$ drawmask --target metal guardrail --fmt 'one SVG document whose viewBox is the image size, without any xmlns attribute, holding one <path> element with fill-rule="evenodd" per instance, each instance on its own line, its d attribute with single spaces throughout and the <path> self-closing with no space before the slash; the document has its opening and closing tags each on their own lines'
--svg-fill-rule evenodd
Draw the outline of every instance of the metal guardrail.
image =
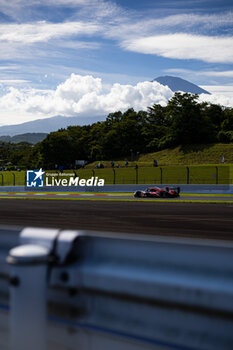
<svg viewBox="0 0 233 350">
<path fill-rule="evenodd" d="M 233 247 L 231 243 L 185 239 L 159 238 L 125 235 L 104 234 L 82 231 L 64 231 L 48 229 L 16 229 L 0 228 L 0 334 L 7 334 L 6 323 L 10 307 L 11 350 L 43 350 L 47 349 L 112 350 L 172 349 L 181 350 L 231 350 L 233 341 Z M 0 336 L 0 349 L 9 349 L 9 342 L 6 336 Z M 7 283 L 8 277 L 10 282 L 10 299 Z M 8 255 L 8 264 L 4 261 Z"/>
</svg>

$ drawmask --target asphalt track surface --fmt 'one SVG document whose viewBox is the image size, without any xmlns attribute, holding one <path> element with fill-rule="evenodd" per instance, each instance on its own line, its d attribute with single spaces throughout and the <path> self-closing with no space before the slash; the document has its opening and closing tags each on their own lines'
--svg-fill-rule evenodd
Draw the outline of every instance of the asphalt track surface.
<svg viewBox="0 0 233 350">
<path fill-rule="evenodd" d="M 177 200 L 172 201 L 160 200 L 150 200 L 146 201 L 137 199 L 130 201 L 118 199 L 119 200 L 112 200 L 112 196 L 108 196 L 106 201 L 99 197 L 81 198 L 79 200 L 63 200 L 54 196 L 44 197 L 35 196 L 30 200 L 22 196 L 17 198 L 11 195 L 5 197 L 0 194 L 0 225 L 26 226 L 43 227 L 51 227 L 67 229 L 80 229 L 100 231 L 159 235 L 160 236 L 176 236 L 208 239 L 233 240 L 233 207 L 232 196 L 223 196 L 224 200 L 229 197 L 231 201 L 223 203 L 202 203 L 198 202 L 190 203 Z M 203 198 L 212 200 L 213 196 Z M 220 200 L 220 196 L 215 197 Z M 190 199 L 189 195 L 186 199 Z"/>
</svg>

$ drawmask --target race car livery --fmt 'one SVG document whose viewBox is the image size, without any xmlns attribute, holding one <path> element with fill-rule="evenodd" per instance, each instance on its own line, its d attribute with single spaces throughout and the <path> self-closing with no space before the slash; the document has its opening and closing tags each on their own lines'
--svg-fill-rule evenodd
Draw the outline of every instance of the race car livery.
<svg viewBox="0 0 233 350">
<path fill-rule="evenodd" d="M 137 198 L 146 198 L 150 197 L 155 198 L 172 198 L 179 197 L 180 189 L 180 187 L 165 187 L 161 188 L 157 187 L 149 187 L 144 191 L 138 190 L 134 193 L 134 197 Z"/>
</svg>

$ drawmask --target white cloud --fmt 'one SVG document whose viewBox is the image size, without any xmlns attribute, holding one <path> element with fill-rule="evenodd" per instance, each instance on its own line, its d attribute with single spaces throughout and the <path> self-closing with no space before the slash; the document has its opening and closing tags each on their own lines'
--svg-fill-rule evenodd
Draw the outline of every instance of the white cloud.
<svg viewBox="0 0 233 350">
<path fill-rule="evenodd" d="M 233 100 L 233 86 L 225 85 L 207 85 L 203 86 L 200 86 L 204 89 L 208 91 L 215 96 L 223 96 L 224 98 L 227 97 L 231 100 Z"/>
<path fill-rule="evenodd" d="M 97 42 L 89 41 L 84 41 L 60 40 L 62 41 L 56 40 L 56 47 L 60 47 L 66 49 L 72 49 L 76 50 L 83 49 L 92 49 L 90 50 L 96 49 L 100 49 L 101 47 L 101 43 Z"/>
<path fill-rule="evenodd" d="M 44 21 L 40 21 L 33 24 L 0 24 L 0 41 L 4 42 L 13 43 L 17 43 L 30 44 L 38 42 L 46 42 L 52 39 L 64 37 L 74 35 L 84 35 L 82 34 L 90 35 L 95 33 L 101 28 L 96 24 L 92 23 L 78 22 L 54 23 L 48 23 Z"/>
<path fill-rule="evenodd" d="M 163 71 L 170 73 L 187 74 L 188 74 L 200 76 L 220 77 L 228 78 L 232 78 L 233 76 L 233 70 L 221 71 L 210 71 L 212 70 L 205 71 L 199 70 L 201 71 L 195 71 L 186 69 L 174 68 L 170 68 L 172 69 L 167 69 Z"/>
<path fill-rule="evenodd" d="M 36 5 L 45 6 L 73 6 L 83 6 L 98 3 L 98 2 L 102 3 L 104 1 L 102 0 L 30 0 L 30 2 L 27 1 L 29 0 L 10 0 L 12 1 L 6 0 L 0 0 L 0 4 L 1 8 L 6 9 L 11 9 L 19 7 L 21 8 L 26 7 L 31 7 Z"/>
<path fill-rule="evenodd" d="M 74 50 L 78 56 L 80 50 L 95 50 L 100 48 L 101 44 L 95 41 L 79 40 L 81 35 L 90 37 L 103 28 L 94 23 L 88 22 L 80 22 L 50 23 L 44 21 L 28 24 L 0 24 L 0 59 L 12 61 L 12 57 L 15 60 L 22 61 L 24 65 L 26 60 L 30 60 L 30 65 L 36 65 L 36 71 L 38 71 L 42 62 L 41 59 L 45 62 L 47 60 L 62 58 L 66 58 L 67 62 L 74 60 Z M 25 63 L 28 67 L 28 62 Z"/>
<path fill-rule="evenodd" d="M 128 85 L 114 84 L 106 91 L 100 78 L 95 78 L 91 76 L 83 76 L 72 74 L 65 82 L 57 86 L 56 90 L 17 89 L 12 87 L 0 98 L 0 125 L 13 124 L 56 115 L 71 116 L 104 116 L 111 112 L 119 110 L 123 111 L 132 107 L 138 110 L 145 109 L 156 102 L 166 106 L 167 100 L 173 96 L 173 92 L 168 88 L 156 82 L 142 82 L 135 85 Z"/>
<path fill-rule="evenodd" d="M 0 66 L 0 70 L 4 70 L 2 71 L 6 70 L 6 71 L 10 70 L 14 70 L 18 69 L 18 66 L 14 65 L 9 65 L 5 66 Z"/>
<path fill-rule="evenodd" d="M 58 86 L 55 92 L 55 98 L 59 98 L 76 102 L 78 101 L 84 96 L 88 94 L 93 92 L 97 94 L 101 92 L 102 86 L 101 79 L 97 78 L 93 78 L 92 76 L 83 76 L 72 74 L 71 75 L 69 79 L 68 79 L 63 83 L 59 85 Z"/>
<path fill-rule="evenodd" d="M 198 15 L 191 13 L 190 14 L 186 13 L 166 16 L 158 18 L 154 18 L 154 16 L 149 16 L 141 18 L 140 19 L 139 14 L 128 14 L 127 18 L 114 25 L 109 26 L 108 31 L 106 31 L 105 36 L 118 39 L 118 40 L 123 41 L 131 38 L 134 39 L 137 37 L 147 37 L 155 34 L 160 35 L 170 34 L 172 32 L 183 32 L 191 34 L 204 33 L 224 27 L 231 26 L 233 22 L 233 12 L 228 12 L 226 13 L 221 13 L 217 15 Z"/>
<path fill-rule="evenodd" d="M 206 76 L 221 77 L 227 77 L 232 78 L 233 76 L 233 70 L 229 70 L 231 71 L 209 71 L 201 72 L 199 73 Z"/>
<path fill-rule="evenodd" d="M 20 79 L 1 79 L 0 82 L 1 84 L 6 85 L 16 85 L 20 84 L 29 83 L 29 81 L 28 80 Z"/>
<path fill-rule="evenodd" d="M 131 51 L 147 54 L 154 54 L 168 58 L 183 59 L 196 59 L 208 62 L 212 62 L 233 63 L 233 37 L 215 37 L 178 33 L 175 34 L 161 35 L 137 38 L 123 41 L 121 45 L 124 49 Z"/>
<path fill-rule="evenodd" d="M 46 19 L 54 12 L 52 11 L 63 13 L 64 17 L 66 17 L 65 12 L 62 8 L 68 9 L 66 8 L 72 9 L 72 14 L 66 15 L 70 18 L 81 18 L 85 22 L 92 18 L 96 20 L 99 19 L 114 17 L 122 15 L 123 11 L 114 1 L 104 0 L 29 0 L 10 0 L 12 1 L 4 0 L 0 0 L 0 4 L 1 12 L 19 22 L 27 22 L 32 20 L 32 18 L 43 18 L 41 11 L 41 7 L 46 8 Z"/>
<path fill-rule="evenodd" d="M 202 14 L 202 15 L 191 13 L 183 13 L 176 15 L 167 16 L 163 18 L 154 20 L 154 24 L 160 27 L 164 27 L 168 28 L 182 26 L 182 28 L 189 28 L 196 27 L 201 25 L 202 30 L 206 28 L 208 29 L 213 28 L 218 28 L 230 25 L 232 25 L 233 19 L 233 12 L 226 12 L 228 13 L 210 14 Z"/>
<path fill-rule="evenodd" d="M 210 95 L 202 94 L 199 96 L 199 100 L 202 101 L 211 102 L 209 103 L 218 104 L 227 107 L 233 107 L 233 97 L 232 93 L 227 96 L 228 95 L 223 92 L 221 93 L 217 92 L 219 93 L 213 93 Z"/>
</svg>

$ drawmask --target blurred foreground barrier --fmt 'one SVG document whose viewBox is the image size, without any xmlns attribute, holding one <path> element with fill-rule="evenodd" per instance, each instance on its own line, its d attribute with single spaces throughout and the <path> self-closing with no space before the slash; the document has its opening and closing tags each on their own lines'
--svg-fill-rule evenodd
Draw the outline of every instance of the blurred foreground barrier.
<svg viewBox="0 0 233 350">
<path fill-rule="evenodd" d="M 233 337 L 233 243 L 221 242 L 168 238 L 158 238 L 128 235 L 102 234 L 84 231 L 65 231 L 29 228 L 20 229 L 0 228 L 0 349 L 25 350 L 61 350 L 142 350 L 146 349 L 171 350 L 219 350 L 232 349 Z M 10 286 L 10 299 L 8 291 L 8 282 Z M 7 325 L 9 317 L 10 335 Z"/>
</svg>

